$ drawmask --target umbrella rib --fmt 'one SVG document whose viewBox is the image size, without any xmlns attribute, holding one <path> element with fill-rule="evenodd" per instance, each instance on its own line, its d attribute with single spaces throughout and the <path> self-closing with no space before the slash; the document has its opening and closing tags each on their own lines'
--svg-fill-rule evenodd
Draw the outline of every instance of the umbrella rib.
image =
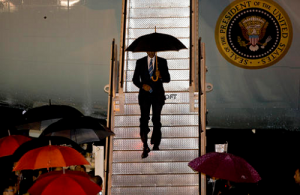
<svg viewBox="0 0 300 195">
<path fill-rule="evenodd" d="M 56 159 L 52 159 L 54 155 L 53 154 L 55 149 L 56 150 L 60 151 L 59 152 L 58 155 L 60 155 L 60 158 L 56 158 L 59 159 L 63 159 L 64 161 L 64 166 L 61 167 L 66 167 L 67 166 L 66 163 L 64 156 L 61 152 L 61 150 L 55 147 L 56 148 L 52 147 L 51 149 L 51 145 L 50 147 L 49 158 L 50 163 L 49 161 L 49 167 L 54 167 L 56 166 L 52 166 L 53 160 L 54 160 Z M 54 150 L 53 149 L 54 148 Z"/>
<path fill-rule="evenodd" d="M 231 160 L 232 161 L 234 160 L 230 157 L 232 156 L 226 155 L 224 159 L 223 157 L 222 159 L 219 163 L 219 164 L 218 168 L 215 170 L 214 175 L 219 172 L 220 172 L 219 169 L 223 167 L 220 167 L 220 165 L 225 164 L 226 164 L 226 160 L 227 162 L 226 158 L 229 157 Z M 235 176 L 236 174 L 237 176 L 236 171 L 234 168 L 235 174 Z M 227 179 L 225 178 L 219 178 L 222 179 Z M 234 173 L 229 173 L 232 174 Z M 228 168 L 227 166 L 226 168 Z"/>
<path fill-rule="evenodd" d="M 69 177 L 73 182 L 74 180 L 74 182 L 79 184 L 80 188 L 84 193 L 85 191 L 82 186 L 81 183 L 74 179 L 75 178 Z"/>
<path fill-rule="evenodd" d="M 76 129 L 73 129 L 75 138 L 75 142 L 78 143 L 77 140 Z M 72 131 L 71 130 L 71 132 L 72 132 Z"/>
<path fill-rule="evenodd" d="M 33 168 L 34 169 L 40 169 L 40 167 L 36 168 L 37 164 L 39 161 L 37 160 L 38 156 L 42 153 L 42 150 L 40 149 L 33 149 L 35 150 L 39 150 L 39 152 L 35 154 L 35 162 Z M 46 168 L 49 169 L 49 167 Z M 33 151 L 32 153 L 34 154 Z M 31 149 L 31 151 L 32 151 L 32 150 Z M 26 154 L 26 153 L 25 152 L 25 154 Z"/>
<path fill-rule="evenodd" d="M 232 156 L 229 156 L 233 163 L 233 164 L 235 168 L 237 164 L 236 163 L 234 159 L 232 158 L 230 157 Z M 234 170 L 236 178 L 240 177 L 239 176 L 237 172 L 237 171 L 236 167 Z M 235 182 L 234 180 L 233 182 Z"/>
<path fill-rule="evenodd" d="M 53 152 L 52 151 L 51 144 L 50 146 L 51 142 L 49 140 L 49 151 L 50 149 L 49 154 L 49 162 L 48 160 L 47 165 L 49 165 L 49 167 L 47 167 L 48 170 L 50 166 L 51 167 L 51 157 Z"/>
<path fill-rule="evenodd" d="M 219 169 L 221 164 L 223 163 L 221 162 L 225 160 L 223 158 L 219 163 L 217 167 L 219 168 L 215 169 L 214 173 L 213 174 L 214 177 L 216 177 L 216 173 L 220 171 L 217 170 Z M 222 179 L 224 178 L 219 178 Z"/>
</svg>

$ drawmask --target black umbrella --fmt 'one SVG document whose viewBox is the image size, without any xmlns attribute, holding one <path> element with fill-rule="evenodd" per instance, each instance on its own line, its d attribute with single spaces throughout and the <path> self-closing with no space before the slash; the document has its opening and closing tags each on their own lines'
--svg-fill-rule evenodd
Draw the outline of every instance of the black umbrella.
<svg viewBox="0 0 300 195">
<path fill-rule="evenodd" d="M 96 142 L 109 136 L 114 135 L 114 133 L 106 127 L 105 128 L 106 120 L 102 119 L 99 119 L 87 116 L 81 116 L 83 117 L 64 118 L 50 125 L 44 130 L 40 136 L 61 136 L 66 137 L 74 141 L 79 144 L 92 142 Z"/>
<path fill-rule="evenodd" d="M 20 130 L 25 129 L 39 130 L 43 130 L 46 127 L 54 122 L 55 122 L 62 118 L 67 118 L 71 117 L 84 116 L 81 112 L 74 108 L 70 106 L 64 105 L 46 105 L 44 106 L 36 107 L 28 110 L 24 115 L 24 121 L 19 125 L 15 127 Z"/>
<path fill-rule="evenodd" d="M 187 49 L 185 45 L 179 40 L 175 37 L 171 35 L 160 33 L 158 33 L 154 32 L 156 33 L 147 34 L 139 37 L 131 43 L 131 44 L 126 50 L 126 51 L 139 52 L 146 52 L 151 51 L 149 52 L 168 51 L 178 51 L 181 49 Z M 157 81 L 159 76 L 157 58 L 157 53 L 155 54 L 156 58 L 156 70 L 155 74 L 157 79 L 153 79 L 153 76 L 152 79 L 153 81 Z"/>
<path fill-rule="evenodd" d="M 46 136 L 48 137 L 44 137 L 36 138 L 34 139 L 24 143 L 18 147 L 18 149 L 14 152 L 13 157 L 13 158 L 15 162 L 19 160 L 25 153 L 33 149 L 49 145 L 49 144 L 51 140 L 51 145 L 66 145 L 71 147 L 75 149 L 79 152 L 84 152 L 84 150 L 75 142 L 65 137 L 53 136 Z"/>
<path fill-rule="evenodd" d="M 0 102 L 0 117 L 1 121 L 0 132 L 0 138 L 8 135 L 8 129 L 10 130 L 11 134 L 23 134 L 23 132 L 18 131 L 17 133 L 15 126 L 15 125 L 19 123 L 24 120 L 23 115 L 22 116 L 23 109 L 16 108 L 7 106 L 2 106 Z"/>
<path fill-rule="evenodd" d="M 126 51 L 139 52 L 144 52 L 151 51 L 155 52 L 162 51 L 178 51 L 181 49 L 187 49 L 185 45 L 179 40 L 175 37 L 171 35 L 160 33 L 158 33 L 154 32 L 156 33 L 147 34 L 139 37 L 131 43 L 131 44 L 126 50 Z"/>
</svg>

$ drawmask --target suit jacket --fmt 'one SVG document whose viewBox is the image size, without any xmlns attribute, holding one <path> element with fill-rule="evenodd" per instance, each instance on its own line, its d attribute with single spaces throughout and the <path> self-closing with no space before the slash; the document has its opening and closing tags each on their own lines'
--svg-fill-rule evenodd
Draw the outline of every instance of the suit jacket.
<svg viewBox="0 0 300 195">
<path fill-rule="evenodd" d="M 160 72 L 162 78 L 159 78 L 158 81 L 154 82 L 150 77 L 148 69 L 148 63 L 147 58 L 148 56 L 142 58 L 137 60 L 135 69 L 132 81 L 139 89 L 139 104 L 141 104 L 141 102 L 145 100 L 148 101 L 150 97 L 151 99 L 155 98 L 155 101 L 160 101 L 163 105 L 165 101 L 165 92 L 163 87 L 163 83 L 167 83 L 170 82 L 170 75 L 168 70 L 167 61 L 166 59 L 158 57 L 157 62 L 158 60 L 158 69 Z M 146 91 L 142 88 L 143 84 L 147 84 L 148 85 L 152 88 L 153 91 L 150 95 L 150 92 Z M 153 75 L 155 76 L 156 65 L 154 61 L 154 71 Z"/>
</svg>

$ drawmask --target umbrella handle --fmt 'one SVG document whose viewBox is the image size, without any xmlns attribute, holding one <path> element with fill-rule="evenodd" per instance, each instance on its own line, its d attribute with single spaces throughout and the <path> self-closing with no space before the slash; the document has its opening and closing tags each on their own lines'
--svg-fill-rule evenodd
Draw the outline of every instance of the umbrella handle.
<svg viewBox="0 0 300 195">
<path fill-rule="evenodd" d="M 157 60 L 157 53 L 155 53 L 156 59 L 156 64 L 155 62 L 156 66 L 156 72 L 155 70 L 156 79 L 153 78 L 153 76 L 151 77 L 152 81 L 157 82 L 159 77 L 158 65 Z"/>
<path fill-rule="evenodd" d="M 156 73 L 156 79 L 153 78 L 153 76 L 151 77 L 152 81 L 157 82 L 158 81 L 158 77 Z"/>
</svg>

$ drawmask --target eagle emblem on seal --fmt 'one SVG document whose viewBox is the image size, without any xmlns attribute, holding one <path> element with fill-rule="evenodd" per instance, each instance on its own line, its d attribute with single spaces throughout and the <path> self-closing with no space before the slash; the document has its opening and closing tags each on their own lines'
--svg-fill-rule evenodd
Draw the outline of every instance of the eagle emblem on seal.
<svg viewBox="0 0 300 195">
<path fill-rule="evenodd" d="M 248 42 L 243 41 L 241 37 L 238 36 L 238 44 L 239 42 L 240 46 L 245 47 L 247 48 L 249 45 L 249 50 L 253 52 L 254 52 L 260 49 L 264 49 L 267 44 L 272 38 L 271 35 L 267 37 L 264 43 L 260 42 L 265 36 L 267 28 L 269 24 L 270 23 L 263 18 L 258 16 L 248 16 L 240 21 L 239 24 L 240 27 L 244 38 Z"/>
</svg>

